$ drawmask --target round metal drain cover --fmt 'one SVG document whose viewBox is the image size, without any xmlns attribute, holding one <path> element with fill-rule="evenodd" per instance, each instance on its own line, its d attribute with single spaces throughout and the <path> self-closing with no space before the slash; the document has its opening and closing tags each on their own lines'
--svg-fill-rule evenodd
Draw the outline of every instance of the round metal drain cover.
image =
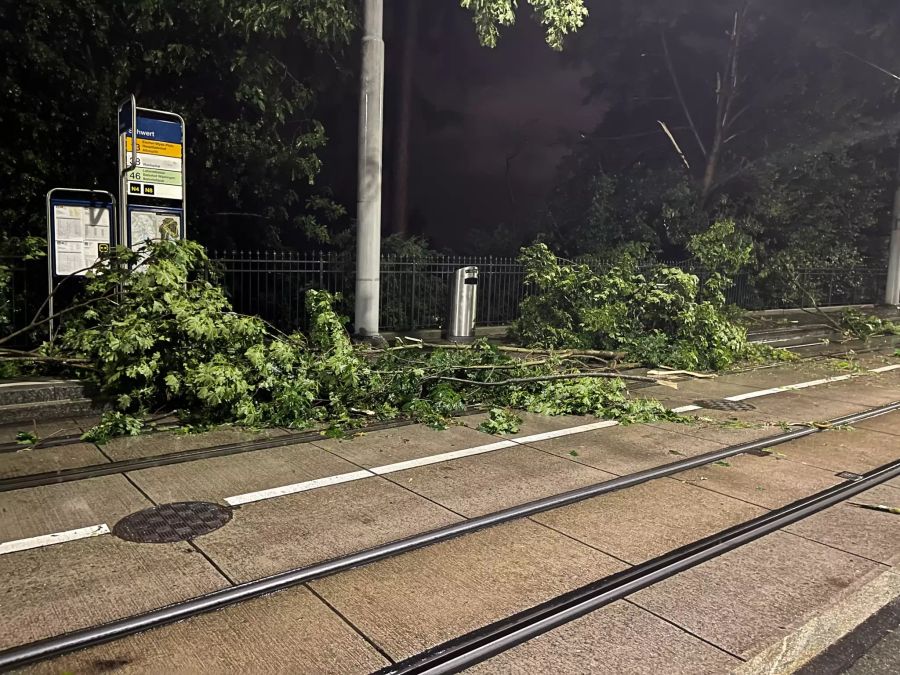
<svg viewBox="0 0 900 675">
<path fill-rule="evenodd" d="M 745 412 L 755 410 L 755 406 L 743 401 L 732 401 L 724 399 L 715 399 L 713 400 L 701 400 L 695 401 L 695 405 L 708 409 L 723 411 L 738 412 Z"/>
<path fill-rule="evenodd" d="M 125 540 L 140 543 L 165 543 L 189 540 L 216 530 L 228 523 L 233 515 L 231 509 L 214 503 L 204 502 L 177 502 L 143 510 L 124 517 L 113 528 L 113 535 Z"/>
</svg>

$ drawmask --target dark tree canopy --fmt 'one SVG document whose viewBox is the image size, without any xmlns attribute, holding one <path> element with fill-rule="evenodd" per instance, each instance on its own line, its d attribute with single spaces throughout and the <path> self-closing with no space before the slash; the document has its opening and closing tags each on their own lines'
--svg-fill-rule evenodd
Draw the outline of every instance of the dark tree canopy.
<svg viewBox="0 0 900 675">
<path fill-rule="evenodd" d="M 328 220 L 340 211 L 312 187 L 320 167 L 319 152 L 326 141 L 325 130 L 314 114 L 316 98 L 329 90 L 337 71 L 334 58 L 348 42 L 356 22 L 356 4 L 350 0 L 296 0 L 278 3 L 148 0 L 101 2 L 97 0 L 6 2 L 0 33 L 1 85 L 0 122 L 8 132 L 0 151 L 0 214 L 8 231 L 21 234 L 43 230 L 43 193 L 55 186 L 117 189 L 115 114 L 117 103 L 133 91 L 142 106 L 176 111 L 186 117 L 189 143 L 188 182 L 191 232 L 207 241 L 228 245 L 278 246 L 282 236 L 315 236 L 322 224 L 312 217 L 317 211 Z M 223 212 L 243 214 L 235 237 L 217 237 L 225 222 Z"/>
<path fill-rule="evenodd" d="M 877 68 L 880 63 L 900 71 L 900 22 L 893 1 L 875 0 L 859 6 L 838 0 L 783 2 L 775 0 L 685 0 L 635 3 L 622 0 L 592 4 L 592 18 L 573 42 L 571 57 L 591 68 L 590 91 L 608 104 L 608 113 L 560 168 L 559 181 L 544 224 L 550 239 L 570 254 L 608 248 L 638 239 L 670 255 L 678 255 L 685 240 L 720 214 L 734 216 L 758 239 L 761 256 L 772 255 L 815 236 L 835 256 L 883 255 L 883 239 L 890 217 L 892 173 L 896 163 L 895 139 L 900 131 L 899 82 Z"/>
</svg>

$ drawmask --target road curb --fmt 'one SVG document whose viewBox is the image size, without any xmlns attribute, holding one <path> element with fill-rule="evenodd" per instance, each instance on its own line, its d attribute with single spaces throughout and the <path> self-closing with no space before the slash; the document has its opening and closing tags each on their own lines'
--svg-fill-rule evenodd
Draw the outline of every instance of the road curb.
<svg viewBox="0 0 900 675">
<path fill-rule="evenodd" d="M 900 570 L 890 568 L 854 591 L 849 595 L 816 616 L 732 671 L 733 675 L 784 675 L 795 672 L 808 663 L 884 607 L 900 596 Z"/>
</svg>

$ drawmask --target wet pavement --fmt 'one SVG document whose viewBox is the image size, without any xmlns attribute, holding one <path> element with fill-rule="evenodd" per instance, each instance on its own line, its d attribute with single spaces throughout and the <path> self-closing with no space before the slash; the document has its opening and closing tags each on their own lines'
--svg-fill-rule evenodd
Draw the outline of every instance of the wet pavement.
<svg viewBox="0 0 900 675">
<path fill-rule="evenodd" d="M 534 500 L 780 432 L 787 426 L 821 421 L 900 400 L 900 369 L 873 375 L 859 370 L 900 364 L 889 356 L 869 355 L 853 373 L 828 361 L 801 363 L 639 391 L 677 407 L 735 396 L 752 405 L 739 410 L 702 409 L 685 412 L 686 422 L 582 429 L 595 418 L 524 415 L 522 431 L 504 440 L 476 429 L 483 417 L 471 416 L 444 432 L 413 425 L 181 463 L 55 485 L 0 492 L 0 542 L 16 544 L 0 554 L 0 570 L 9 582 L 0 598 L 0 649 L 160 607 L 218 589 L 345 555 Z M 839 472 L 861 473 L 900 458 L 900 412 L 856 424 L 853 430 L 829 430 L 773 448 L 766 455 L 743 455 L 459 537 L 32 667 L 40 672 L 370 672 L 536 604 L 842 482 Z M 900 516 L 844 503 L 657 584 L 478 665 L 474 672 L 652 672 L 719 673 L 746 666 L 825 612 L 898 575 Z M 280 435 L 222 429 L 189 437 L 167 432 L 95 446 L 85 443 L 0 454 L 0 477 L 148 456 Z M 177 500 L 236 504 L 230 523 L 190 542 L 135 544 L 104 533 L 71 541 L 42 540 L 23 550 L 21 541 L 101 525 L 111 529 L 125 514 Z M 855 497 L 854 502 L 900 506 L 900 482 L 892 481 Z M 805 382 L 796 390 L 747 395 Z M 852 374 L 842 381 L 809 383 Z"/>
</svg>

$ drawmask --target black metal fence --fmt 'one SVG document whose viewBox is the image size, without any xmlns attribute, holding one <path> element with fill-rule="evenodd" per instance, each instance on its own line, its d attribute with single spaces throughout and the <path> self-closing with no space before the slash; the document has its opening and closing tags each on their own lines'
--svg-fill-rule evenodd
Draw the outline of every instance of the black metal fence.
<svg viewBox="0 0 900 675">
<path fill-rule="evenodd" d="M 380 325 L 385 330 L 409 330 L 441 327 L 446 316 L 451 279 L 458 268 L 473 265 L 479 268 L 479 282 L 477 314 L 479 325 L 506 325 L 517 317 L 519 304 L 525 294 L 524 269 L 514 258 L 443 256 L 420 258 L 386 256 L 382 259 Z M 253 251 L 213 252 L 209 256 L 220 268 L 223 284 L 235 309 L 242 313 L 258 315 L 283 329 L 304 328 L 306 324 L 304 301 L 307 289 L 321 289 L 342 295 L 339 310 L 350 315 L 355 283 L 355 261 L 350 255 L 320 252 L 304 253 Z"/>
<path fill-rule="evenodd" d="M 515 258 L 460 256 L 404 257 L 387 256 L 382 259 L 380 326 L 388 332 L 442 327 L 448 313 L 449 286 L 457 268 L 475 265 L 479 270 L 477 322 L 480 326 L 507 325 L 518 317 L 520 303 L 529 292 L 524 282 L 524 269 Z M 283 330 L 306 329 L 305 294 L 310 289 L 324 289 L 342 296 L 338 308 L 347 318 L 352 315 L 355 280 L 355 264 L 352 255 L 322 252 L 214 251 L 209 256 L 219 267 L 222 283 L 236 311 L 260 316 Z M 801 270 L 795 289 L 790 288 L 776 274 L 763 279 L 752 273 L 738 275 L 728 294 L 728 301 L 747 310 L 787 308 L 812 305 L 811 296 L 822 306 L 879 303 L 886 283 L 886 270 L 883 266 L 871 265 L 845 268 L 820 268 Z M 26 262 L 16 259 L 0 259 L 0 268 L 8 281 L 0 285 L 0 333 L 4 334 L 28 324 L 46 296 L 46 260 Z M 703 272 L 686 263 L 668 263 L 702 276 Z M 594 268 L 602 267 L 605 262 L 586 260 Z M 33 341 L 41 336 L 22 336 L 22 342 Z"/>
<path fill-rule="evenodd" d="M 515 258 L 465 256 L 403 257 L 385 256 L 382 261 L 380 327 L 387 331 L 441 328 L 448 312 L 449 285 L 457 268 L 475 265 L 479 271 L 477 322 L 480 326 L 506 325 L 518 317 L 519 305 L 528 292 L 524 282 L 524 268 Z M 347 315 L 351 315 L 355 278 L 355 264 L 351 255 L 319 252 L 297 253 L 232 251 L 211 253 L 210 257 L 220 265 L 224 287 L 237 311 L 260 316 L 283 329 L 305 328 L 304 296 L 307 290 L 315 288 L 342 294 L 340 309 Z M 806 269 L 800 272 L 798 286 L 811 294 L 821 306 L 878 303 L 886 280 L 886 270 L 878 265 L 837 269 L 829 268 Z M 776 278 L 762 279 L 750 272 L 738 276 L 728 294 L 728 301 L 747 310 L 786 308 L 811 305 L 796 288 L 790 288 Z M 666 262 L 679 266 L 702 277 L 702 272 L 684 263 Z M 603 266 L 603 261 L 585 260 L 593 267 Z"/>
<path fill-rule="evenodd" d="M 0 257 L 0 335 L 8 334 L 28 325 L 43 298 L 47 296 L 46 283 L 46 268 L 43 269 L 43 281 L 40 276 L 42 269 L 38 266 L 28 264 L 20 258 Z M 23 335 L 9 346 L 25 346 L 29 344 L 29 336 Z"/>
</svg>

